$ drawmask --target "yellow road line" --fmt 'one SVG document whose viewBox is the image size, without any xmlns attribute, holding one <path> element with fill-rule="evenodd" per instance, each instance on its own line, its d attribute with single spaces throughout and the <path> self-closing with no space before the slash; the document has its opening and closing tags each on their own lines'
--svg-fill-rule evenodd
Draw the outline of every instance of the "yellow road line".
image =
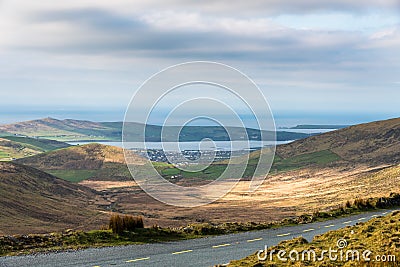
<svg viewBox="0 0 400 267">
<path fill-rule="evenodd" d="M 185 250 L 183 251 L 173 252 L 172 254 L 174 255 L 186 253 L 194 251 L 192 250 Z"/>
<path fill-rule="evenodd" d="M 289 236 L 291 233 L 287 233 L 285 234 L 278 234 L 277 237 Z"/>
<path fill-rule="evenodd" d="M 309 229 L 303 230 L 303 232 L 308 232 L 316 230 L 312 228 L 311 228 Z"/>
<path fill-rule="evenodd" d="M 147 257 L 143 258 L 139 258 L 125 261 L 127 262 L 125 263 L 135 262 L 139 261 L 146 260 L 150 259 L 150 257 Z"/>
<path fill-rule="evenodd" d="M 336 225 L 330 224 L 332 225 L 327 225 L 323 227 L 327 228 L 334 227 Z"/>
<path fill-rule="evenodd" d="M 222 247 L 229 246 L 232 244 L 220 244 L 222 245 L 217 245 L 211 247 L 213 248 L 217 248 Z"/>
<path fill-rule="evenodd" d="M 253 242 L 262 240 L 264 238 L 257 238 L 255 239 L 247 240 L 247 242 Z"/>
</svg>

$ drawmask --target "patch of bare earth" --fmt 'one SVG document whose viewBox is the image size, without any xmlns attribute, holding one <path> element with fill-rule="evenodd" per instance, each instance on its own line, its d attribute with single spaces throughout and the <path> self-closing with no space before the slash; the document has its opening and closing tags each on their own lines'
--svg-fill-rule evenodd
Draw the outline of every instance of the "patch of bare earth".
<svg viewBox="0 0 400 267">
<path fill-rule="evenodd" d="M 132 181 L 106 181 L 88 180 L 84 180 L 80 182 L 79 183 L 79 184 L 90 188 L 98 191 L 102 191 L 110 189 L 121 188 L 129 187 L 133 187 L 137 186 L 136 182 Z"/>
</svg>

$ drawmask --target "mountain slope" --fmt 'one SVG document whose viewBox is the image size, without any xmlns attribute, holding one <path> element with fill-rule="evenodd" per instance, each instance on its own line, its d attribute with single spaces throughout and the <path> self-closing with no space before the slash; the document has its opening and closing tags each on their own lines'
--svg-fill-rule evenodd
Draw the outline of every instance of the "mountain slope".
<svg viewBox="0 0 400 267">
<path fill-rule="evenodd" d="M 30 157 L 19 159 L 18 162 L 29 166 L 34 167 L 53 174 L 61 178 L 76 182 L 87 179 L 98 180 L 131 180 L 131 176 L 125 162 L 125 160 L 122 148 L 94 143 L 80 146 L 74 146 L 64 149 L 53 151 Z M 145 159 L 139 156 L 132 154 L 139 166 L 147 162 Z"/>
<path fill-rule="evenodd" d="M 277 155 L 282 158 L 289 158 L 304 154 L 314 153 L 320 151 L 330 151 L 336 154 L 344 160 L 353 163 L 379 164 L 383 163 L 390 164 L 395 164 L 400 162 L 400 118 L 380 121 L 357 125 L 296 141 L 289 144 L 283 145 L 277 147 Z"/>
<path fill-rule="evenodd" d="M 295 141 L 291 143 L 277 146 L 274 161 L 270 171 L 273 174 L 297 169 L 314 168 L 319 169 L 330 166 L 343 167 L 350 165 L 355 166 L 363 165 L 365 166 L 396 165 L 400 163 L 400 118 L 357 125 Z M 250 153 L 246 172 L 247 176 L 251 177 L 259 161 L 260 150 Z M 232 162 L 233 164 L 247 161 L 247 156 L 235 158 Z M 226 164 L 230 161 L 226 160 L 217 163 L 220 164 Z"/>
<path fill-rule="evenodd" d="M 0 234 L 30 233 L 39 232 L 46 232 L 69 228 L 77 228 L 78 226 L 90 227 L 89 223 L 94 217 L 99 215 L 91 206 L 97 197 L 95 192 L 85 187 L 73 184 L 55 177 L 39 170 L 26 166 L 10 162 L 0 162 Z M 88 225 L 84 226 L 83 223 L 88 223 Z"/>
</svg>

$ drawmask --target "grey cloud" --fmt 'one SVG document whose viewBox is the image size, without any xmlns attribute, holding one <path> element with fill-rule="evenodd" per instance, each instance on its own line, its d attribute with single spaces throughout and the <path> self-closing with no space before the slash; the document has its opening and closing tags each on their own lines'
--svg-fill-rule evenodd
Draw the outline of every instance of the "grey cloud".
<svg viewBox="0 0 400 267">
<path fill-rule="evenodd" d="M 358 44 L 365 41 L 362 37 L 347 33 L 339 32 L 317 32 L 286 29 L 269 34 L 254 36 L 246 36 L 213 30 L 212 26 L 208 31 L 170 30 L 166 27 L 162 30 L 152 27 L 136 17 L 123 16 L 109 11 L 98 9 L 78 9 L 74 10 L 68 10 L 40 12 L 30 18 L 32 23 L 43 23 L 66 22 L 73 26 L 76 30 L 77 39 L 61 44 L 46 44 L 45 51 L 57 53 L 96 53 L 121 54 L 132 53 L 136 56 L 142 57 L 188 59 L 237 60 L 252 61 L 295 62 L 329 62 L 336 61 L 344 56 L 354 55 Z M 331 44 L 309 45 L 314 41 L 327 36 L 336 42 Z M 32 42 L 28 45 L 22 45 L 23 49 L 43 49 Z"/>
<path fill-rule="evenodd" d="M 146 28 L 146 24 L 134 18 L 130 18 L 118 15 L 117 14 L 103 9 L 95 8 L 83 8 L 81 9 L 55 10 L 42 11 L 32 14 L 28 19 L 29 22 L 36 23 L 44 23 L 65 22 L 77 25 L 81 27 L 89 27 L 97 30 L 101 29 L 109 31 L 117 31 L 139 29 Z"/>
<path fill-rule="evenodd" d="M 185 0 L 177 0 L 173 1 L 168 1 L 161 3 L 158 1 L 147 1 L 148 7 L 156 8 L 179 9 L 210 13 L 220 13 L 238 16 L 254 14 L 274 15 L 285 14 L 303 14 L 313 12 L 337 11 L 354 12 L 359 13 L 368 12 L 372 9 L 386 9 L 388 10 L 399 9 L 400 5 L 397 0 L 323 0 L 325 1 L 317 0 L 254 0 L 250 1 L 230 0 L 221 0 L 217 1 L 213 0 L 205 0 L 201 1 L 193 0 L 189 1 Z"/>
</svg>

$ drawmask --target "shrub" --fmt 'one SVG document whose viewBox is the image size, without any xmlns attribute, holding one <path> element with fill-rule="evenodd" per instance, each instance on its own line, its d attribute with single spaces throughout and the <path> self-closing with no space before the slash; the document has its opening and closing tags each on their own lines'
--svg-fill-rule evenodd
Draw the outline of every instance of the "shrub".
<svg viewBox="0 0 400 267">
<path fill-rule="evenodd" d="M 113 232 L 114 233 L 121 234 L 125 231 L 133 231 L 137 228 L 144 228 L 143 218 L 140 216 L 136 216 L 126 215 L 122 217 L 123 216 L 117 215 L 112 215 L 109 222 L 109 227 Z"/>
</svg>

